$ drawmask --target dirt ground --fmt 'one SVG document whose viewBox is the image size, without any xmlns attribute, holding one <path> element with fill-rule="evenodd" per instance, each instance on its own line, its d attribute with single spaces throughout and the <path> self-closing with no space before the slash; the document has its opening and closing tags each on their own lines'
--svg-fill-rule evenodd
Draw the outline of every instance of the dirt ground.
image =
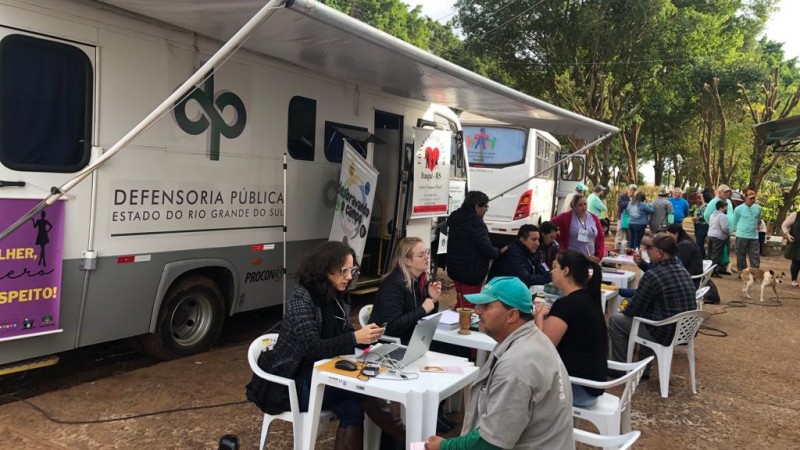
<svg viewBox="0 0 800 450">
<path fill-rule="evenodd" d="M 741 283 L 735 275 L 716 280 L 723 304 L 705 306 L 714 315 L 705 322 L 706 327 L 696 339 L 697 395 L 690 394 L 687 361 L 681 349 L 674 357 L 669 399 L 660 398 L 657 371 L 639 386 L 633 401 L 633 428 L 643 433 L 635 448 L 650 449 L 793 449 L 800 448 L 800 364 L 797 352 L 800 333 L 800 290 L 788 282 L 788 261 L 779 256 L 762 259 L 762 268 L 787 271 L 787 281 L 778 287 L 779 302 L 770 291 L 768 301 L 760 304 L 754 287 L 755 300 L 742 303 Z M 0 435 L 5 443 L 2 448 L 25 449 L 216 449 L 219 438 L 227 433 L 238 435 L 242 449 L 257 449 L 262 416 L 256 407 L 244 401 L 244 385 L 251 379 L 245 354 L 250 341 L 262 331 L 258 327 L 241 332 L 207 353 L 166 363 L 136 362 L 88 381 L 54 390 L 0 406 Z M 267 445 L 271 449 L 291 450 L 291 426 L 279 422 L 272 427 Z M 35 383 L 63 386 L 61 369 L 55 367 Z M 317 449 L 332 449 L 332 428 L 321 435 Z M 91 422 L 154 413 L 144 417 L 100 423 Z M 227 403 L 231 405 L 185 411 L 162 412 Z M 39 408 L 58 421 L 75 421 L 84 423 L 55 423 L 34 408 Z M 445 302 L 453 300 L 453 289 L 446 289 Z M 360 298 L 358 304 L 370 302 L 370 298 Z M 0 386 L 10 379 L 2 377 Z"/>
</svg>

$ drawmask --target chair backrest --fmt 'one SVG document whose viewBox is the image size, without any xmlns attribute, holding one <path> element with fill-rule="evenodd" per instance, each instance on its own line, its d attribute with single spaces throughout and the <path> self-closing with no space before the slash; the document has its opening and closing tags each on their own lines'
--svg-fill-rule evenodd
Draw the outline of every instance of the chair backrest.
<svg viewBox="0 0 800 450">
<path fill-rule="evenodd" d="M 716 266 L 712 264 L 708 268 L 704 268 L 704 272 L 698 275 L 692 276 L 693 279 L 699 279 L 698 288 L 702 288 L 706 286 Z"/>
<path fill-rule="evenodd" d="M 699 310 L 692 310 L 672 316 L 672 319 L 676 319 L 676 327 L 675 334 L 673 338 L 672 347 L 677 345 L 691 343 L 703 321 L 711 315 L 708 312 Z"/>
<path fill-rule="evenodd" d="M 637 441 L 641 434 L 641 431 L 634 431 L 621 435 L 606 436 L 574 428 L 573 430 L 575 442 L 587 444 L 592 446 L 622 450 L 628 450 Z"/>
<path fill-rule="evenodd" d="M 361 308 L 358 315 L 359 323 L 363 327 L 367 324 L 371 314 L 373 306 L 372 304 L 367 304 Z"/>
<path fill-rule="evenodd" d="M 703 301 L 706 294 L 710 289 L 710 286 L 703 286 L 705 287 L 700 287 L 696 292 L 697 311 L 698 310 L 702 310 L 703 308 Z"/>
<path fill-rule="evenodd" d="M 255 369 L 259 368 L 257 363 L 260 355 L 265 349 L 272 349 L 277 341 L 279 336 L 279 333 L 268 333 L 256 338 L 250 345 L 248 352 L 248 362 L 252 370 L 256 373 Z"/>
<path fill-rule="evenodd" d="M 703 269 L 704 271 L 711 267 L 713 263 L 713 261 L 708 259 L 703 259 L 702 261 L 703 265 Z"/>
<path fill-rule="evenodd" d="M 646 367 L 655 357 L 651 356 L 643 360 L 633 363 L 625 363 L 612 361 L 608 360 L 608 368 L 627 372 L 628 374 L 622 377 L 623 378 L 629 377 L 625 384 L 625 388 L 620 396 L 620 412 L 625 411 L 629 406 L 636 389 L 640 381 Z"/>
</svg>

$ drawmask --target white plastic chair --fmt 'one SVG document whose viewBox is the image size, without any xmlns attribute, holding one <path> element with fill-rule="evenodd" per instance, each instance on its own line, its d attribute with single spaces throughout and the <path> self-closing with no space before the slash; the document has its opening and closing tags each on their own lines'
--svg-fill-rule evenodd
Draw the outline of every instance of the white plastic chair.
<svg viewBox="0 0 800 450">
<path fill-rule="evenodd" d="M 632 361 L 635 344 L 643 345 L 652 349 L 655 353 L 658 363 L 661 398 L 668 398 L 672 359 L 674 350 L 677 345 L 687 344 L 687 355 L 689 362 L 689 366 L 691 382 L 691 393 L 696 394 L 695 366 L 694 353 L 694 339 L 700 326 L 705 319 L 711 316 L 709 312 L 697 310 L 693 310 L 678 314 L 670 318 L 659 321 L 655 321 L 639 317 L 634 317 L 630 333 L 627 354 L 627 361 Z M 676 326 L 675 333 L 670 345 L 665 346 L 639 336 L 639 328 L 643 324 L 654 326 L 664 326 L 672 324 Z"/>
<path fill-rule="evenodd" d="M 252 371 L 258 376 L 266 380 L 286 386 L 289 390 L 290 410 L 277 415 L 264 414 L 259 449 L 264 450 L 270 426 L 273 420 L 283 420 L 292 423 L 294 448 L 298 449 L 302 447 L 303 425 L 307 413 L 301 413 L 294 380 L 267 373 L 259 367 L 257 363 L 259 355 L 266 349 L 274 346 L 278 339 L 278 333 L 269 333 L 256 338 L 251 344 L 248 351 L 248 362 Z M 326 424 L 333 422 L 336 418 L 334 414 L 327 409 L 320 412 L 320 425 L 318 430 L 323 430 Z"/>
<path fill-rule="evenodd" d="M 614 436 L 631 431 L 631 400 L 645 368 L 655 357 L 651 356 L 644 360 L 634 363 L 627 363 L 608 361 L 608 368 L 621 371 L 627 372 L 625 376 L 609 381 L 601 382 L 570 376 L 570 382 L 582 386 L 606 390 L 616 386 L 626 385 L 620 397 L 615 396 L 606 392 L 599 397 L 596 404 L 590 408 L 573 407 L 573 417 L 587 420 L 597 427 L 601 435 L 608 436 Z"/>
<path fill-rule="evenodd" d="M 607 449 L 626 450 L 631 448 L 641 435 L 641 431 L 632 431 L 623 435 L 609 436 L 605 436 L 574 428 L 573 430 L 575 442 L 598 447 L 603 447 Z"/>
<path fill-rule="evenodd" d="M 699 280 L 698 288 L 702 288 L 706 286 L 711 277 L 712 274 L 716 267 L 716 265 L 711 265 L 707 268 L 704 267 L 704 272 L 700 274 L 690 277 L 694 280 L 700 279 Z"/>
<path fill-rule="evenodd" d="M 358 319 L 361 326 L 363 327 L 368 324 L 369 319 L 372 311 L 373 305 L 371 304 L 367 304 L 360 309 L 358 315 Z"/>
<path fill-rule="evenodd" d="M 710 286 L 705 286 L 700 288 L 696 291 L 696 294 L 697 310 L 703 310 L 703 306 L 704 302 L 703 300 L 705 295 L 710 290 Z"/>
<path fill-rule="evenodd" d="M 704 259 L 702 260 L 703 264 L 703 269 L 704 271 L 711 267 L 713 263 L 713 261 L 709 259 Z"/>
</svg>

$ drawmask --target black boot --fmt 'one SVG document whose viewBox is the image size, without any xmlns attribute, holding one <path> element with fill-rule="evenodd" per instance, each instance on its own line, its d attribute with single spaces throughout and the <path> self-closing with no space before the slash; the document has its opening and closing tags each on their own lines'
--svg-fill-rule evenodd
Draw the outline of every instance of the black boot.
<svg viewBox="0 0 800 450">
<path fill-rule="evenodd" d="M 363 428 L 349 426 L 351 427 L 339 427 L 337 430 L 334 446 L 334 450 L 363 450 Z"/>
</svg>

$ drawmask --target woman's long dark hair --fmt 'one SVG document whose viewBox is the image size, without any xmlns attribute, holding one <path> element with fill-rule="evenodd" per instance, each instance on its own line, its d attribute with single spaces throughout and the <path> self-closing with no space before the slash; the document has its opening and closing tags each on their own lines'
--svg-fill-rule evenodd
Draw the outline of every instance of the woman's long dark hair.
<svg viewBox="0 0 800 450">
<path fill-rule="evenodd" d="M 686 238 L 692 242 L 696 242 L 692 238 L 684 229 L 682 223 L 674 223 L 666 226 L 666 231 L 670 233 L 674 233 L 678 235 L 676 241 L 680 242 Z"/>
<path fill-rule="evenodd" d="M 604 352 L 607 352 L 607 329 L 605 321 L 605 313 L 602 309 L 601 291 L 602 269 L 597 263 L 593 262 L 580 252 L 573 250 L 566 250 L 557 254 L 555 259 L 557 260 L 561 268 L 569 268 L 571 276 L 577 284 L 584 287 L 588 292 L 593 304 L 597 307 L 603 317 L 602 324 L 604 338 L 603 343 Z M 590 279 L 589 272 L 590 267 L 593 272 Z"/>
<path fill-rule="evenodd" d="M 298 283 L 309 291 L 314 302 L 319 306 L 322 313 L 322 338 L 328 338 L 340 334 L 336 330 L 336 309 L 333 304 L 335 300 L 347 301 L 347 296 L 338 292 L 328 279 L 328 275 L 339 271 L 345 263 L 347 255 L 351 255 L 356 266 L 358 262 L 353 249 L 344 243 L 338 242 L 327 242 L 320 245 L 307 254 L 301 262 L 296 275 Z M 346 316 L 343 320 L 350 320 Z"/>
<path fill-rule="evenodd" d="M 465 196 L 465 198 L 460 208 L 465 209 L 474 213 L 476 206 L 485 205 L 487 204 L 489 200 L 488 195 L 481 191 L 469 191 Z"/>
</svg>

